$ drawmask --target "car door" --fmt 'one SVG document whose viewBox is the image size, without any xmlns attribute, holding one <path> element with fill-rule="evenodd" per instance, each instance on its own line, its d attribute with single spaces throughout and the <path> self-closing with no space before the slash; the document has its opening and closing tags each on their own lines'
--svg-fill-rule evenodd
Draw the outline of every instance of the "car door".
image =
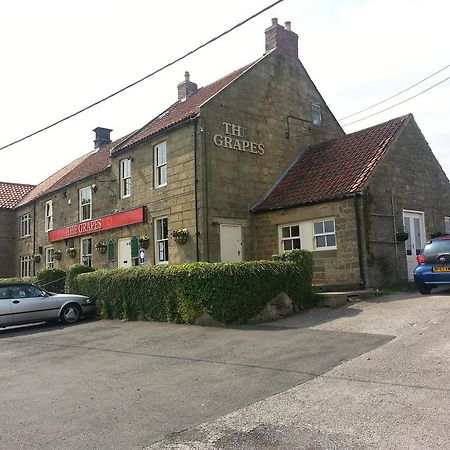
<svg viewBox="0 0 450 450">
<path fill-rule="evenodd" d="M 12 324 L 12 318 L 10 298 L 8 287 L 0 287 L 0 326 L 4 326 Z"/>
<path fill-rule="evenodd" d="M 56 299 L 52 296 L 48 295 L 43 291 L 34 286 L 30 285 L 31 286 L 18 286 L 10 287 L 11 301 L 11 310 L 14 323 L 34 322 L 53 319 L 57 319 L 57 317 L 59 310 Z"/>
</svg>

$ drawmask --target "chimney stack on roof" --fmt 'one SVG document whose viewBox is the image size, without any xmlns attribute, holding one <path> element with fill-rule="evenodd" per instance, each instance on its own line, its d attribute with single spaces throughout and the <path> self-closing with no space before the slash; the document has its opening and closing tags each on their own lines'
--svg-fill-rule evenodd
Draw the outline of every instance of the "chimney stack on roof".
<svg viewBox="0 0 450 450">
<path fill-rule="evenodd" d="M 98 127 L 93 130 L 95 133 L 95 139 L 94 141 L 95 149 L 99 149 L 108 144 L 111 143 L 110 133 L 114 130 L 100 127 Z"/>
<path fill-rule="evenodd" d="M 294 58 L 298 58 L 298 35 L 291 30 L 291 22 L 285 22 L 285 27 L 279 24 L 277 18 L 273 18 L 271 26 L 265 30 L 265 47 L 266 53 L 275 48 L 279 49 L 284 54 Z"/>
<path fill-rule="evenodd" d="M 185 74 L 185 81 L 179 84 L 178 85 L 178 100 L 182 100 L 188 98 L 197 92 L 198 88 L 197 84 L 190 81 L 190 75 L 188 71 L 186 71 Z"/>
</svg>

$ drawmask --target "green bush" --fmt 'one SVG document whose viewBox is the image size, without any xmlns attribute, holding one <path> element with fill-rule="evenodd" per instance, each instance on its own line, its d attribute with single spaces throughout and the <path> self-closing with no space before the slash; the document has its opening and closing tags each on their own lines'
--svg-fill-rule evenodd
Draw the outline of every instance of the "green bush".
<svg viewBox="0 0 450 450">
<path fill-rule="evenodd" d="M 89 267 L 82 264 L 75 264 L 70 266 L 67 270 L 64 290 L 66 293 L 70 293 L 75 292 L 76 288 L 74 285 L 76 276 L 83 273 L 93 272 L 96 269 Z"/>
<path fill-rule="evenodd" d="M 54 268 L 47 268 L 40 270 L 37 274 L 37 284 L 44 289 L 51 292 L 59 293 L 63 293 L 64 289 L 66 276 L 66 272 L 60 269 Z"/>
<path fill-rule="evenodd" d="M 37 284 L 37 277 L 33 276 L 34 277 L 22 278 L 18 277 L 6 278 L 0 278 L 0 283 L 18 283 L 16 282 L 24 283 L 22 282 Z"/>
<path fill-rule="evenodd" d="M 294 300 L 297 309 L 313 306 L 314 302 L 311 286 L 312 280 L 312 269 L 304 263 L 307 259 L 305 256 L 302 264 L 286 261 L 259 261 L 228 263 L 198 263 L 160 267 L 156 266 L 135 267 L 128 269 L 100 270 L 93 273 L 78 275 L 72 284 L 74 292 L 99 299 L 102 306 L 102 317 L 110 319 L 170 321 L 191 323 L 205 310 L 218 321 L 224 323 L 244 323 L 262 310 L 271 299 L 284 290 Z"/>
</svg>

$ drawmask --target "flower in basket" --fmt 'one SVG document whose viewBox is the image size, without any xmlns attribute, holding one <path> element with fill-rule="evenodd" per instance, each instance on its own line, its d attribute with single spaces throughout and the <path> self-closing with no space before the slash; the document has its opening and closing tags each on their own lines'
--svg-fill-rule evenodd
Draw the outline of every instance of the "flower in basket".
<svg viewBox="0 0 450 450">
<path fill-rule="evenodd" d="M 181 243 L 181 244 L 186 242 L 189 236 L 189 232 L 188 229 L 183 227 L 184 228 L 179 228 L 172 231 L 171 233 L 172 237 L 177 243 Z"/>
<path fill-rule="evenodd" d="M 104 241 L 99 241 L 96 245 L 96 250 L 100 253 L 106 253 L 107 249 L 107 243 Z"/>
<path fill-rule="evenodd" d="M 72 258 L 74 258 L 76 255 L 76 249 L 73 247 L 68 247 L 66 251 L 68 256 Z"/>
<path fill-rule="evenodd" d="M 142 248 L 148 248 L 150 239 L 149 236 L 145 235 L 139 237 L 139 243 Z"/>
<path fill-rule="evenodd" d="M 60 260 L 62 257 L 62 251 L 59 249 L 55 249 L 57 250 L 54 250 L 53 254 L 53 258 L 56 260 Z"/>
<path fill-rule="evenodd" d="M 33 253 L 32 257 L 35 262 L 38 263 L 40 262 L 41 255 L 38 253 Z"/>
</svg>

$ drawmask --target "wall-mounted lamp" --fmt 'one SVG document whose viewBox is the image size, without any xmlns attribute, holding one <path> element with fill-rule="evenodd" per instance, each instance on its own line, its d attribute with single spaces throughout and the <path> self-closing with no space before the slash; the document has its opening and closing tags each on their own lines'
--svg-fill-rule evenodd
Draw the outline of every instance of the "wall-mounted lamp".
<svg viewBox="0 0 450 450">
<path fill-rule="evenodd" d="M 96 193 L 98 189 L 98 187 L 95 183 L 91 185 L 91 188 L 94 193 Z"/>
</svg>

